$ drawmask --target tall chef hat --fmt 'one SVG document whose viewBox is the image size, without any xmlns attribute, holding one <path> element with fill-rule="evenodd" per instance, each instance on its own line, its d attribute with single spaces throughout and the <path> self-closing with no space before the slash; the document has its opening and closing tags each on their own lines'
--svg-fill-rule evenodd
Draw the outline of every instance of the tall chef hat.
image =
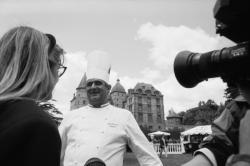
<svg viewBox="0 0 250 166">
<path fill-rule="evenodd" d="M 87 66 L 87 70 L 86 75 L 87 75 L 87 79 L 100 79 L 106 82 L 107 83 L 109 83 L 109 79 L 110 71 L 111 67 L 110 58 L 106 52 L 102 51 L 94 51 L 90 53 L 87 58 L 88 62 Z"/>
</svg>

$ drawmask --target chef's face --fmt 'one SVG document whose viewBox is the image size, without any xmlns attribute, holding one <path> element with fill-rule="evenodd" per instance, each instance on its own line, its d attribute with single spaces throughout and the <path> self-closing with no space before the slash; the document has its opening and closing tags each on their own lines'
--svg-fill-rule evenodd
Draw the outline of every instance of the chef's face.
<svg viewBox="0 0 250 166">
<path fill-rule="evenodd" d="M 95 107 L 99 107 L 103 104 L 107 103 L 108 101 L 107 99 L 111 86 L 106 83 L 105 81 L 98 79 L 91 79 L 87 80 L 87 87 L 86 85 L 88 99 L 90 104 Z"/>
</svg>

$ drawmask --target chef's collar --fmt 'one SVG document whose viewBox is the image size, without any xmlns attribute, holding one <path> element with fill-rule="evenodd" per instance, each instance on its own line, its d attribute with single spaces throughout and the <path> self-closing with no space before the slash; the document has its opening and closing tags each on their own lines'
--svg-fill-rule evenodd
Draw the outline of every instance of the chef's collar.
<svg viewBox="0 0 250 166">
<path fill-rule="evenodd" d="M 93 105 L 89 104 L 88 105 L 89 107 L 96 108 L 103 108 L 109 105 L 109 103 L 106 103 L 104 104 L 99 107 L 94 107 Z"/>
</svg>

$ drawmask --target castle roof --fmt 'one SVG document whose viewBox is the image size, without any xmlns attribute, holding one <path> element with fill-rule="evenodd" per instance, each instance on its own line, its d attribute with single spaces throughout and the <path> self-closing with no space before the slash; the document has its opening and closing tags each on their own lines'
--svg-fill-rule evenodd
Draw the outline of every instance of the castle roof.
<svg viewBox="0 0 250 166">
<path fill-rule="evenodd" d="M 84 73 L 84 75 L 81 81 L 80 82 L 80 83 L 76 89 L 79 89 L 86 88 L 86 84 L 87 80 L 86 73 Z"/>
<path fill-rule="evenodd" d="M 174 118 L 183 118 L 179 115 L 171 108 L 169 111 L 169 116 L 168 114 L 167 119 Z"/>
<path fill-rule="evenodd" d="M 159 91 L 152 86 L 151 84 L 143 83 L 137 83 L 135 87 L 134 88 L 135 91 L 141 91 L 143 93 L 148 93 L 157 94 L 161 94 L 160 91 Z"/>
<path fill-rule="evenodd" d="M 111 91 L 111 93 L 115 92 L 126 93 L 125 89 L 124 88 L 120 83 L 120 81 L 121 80 L 117 79 L 117 82 L 113 87 Z"/>
<path fill-rule="evenodd" d="M 169 115 L 165 118 L 169 119 L 172 118 L 170 119 L 175 118 L 183 118 L 181 116 L 177 115 Z"/>
</svg>

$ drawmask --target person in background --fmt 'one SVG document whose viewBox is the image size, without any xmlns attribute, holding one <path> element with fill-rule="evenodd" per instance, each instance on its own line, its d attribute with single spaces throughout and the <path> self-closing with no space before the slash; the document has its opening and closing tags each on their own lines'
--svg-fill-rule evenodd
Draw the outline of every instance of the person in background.
<svg viewBox="0 0 250 166">
<path fill-rule="evenodd" d="M 156 146 L 157 143 L 157 140 L 155 136 L 154 135 L 150 135 L 150 142 L 156 152 L 157 148 L 157 144 Z"/>
<path fill-rule="evenodd" d="M 154 135 L 149 135 L 149 142 L 153 145 L 155 141 L 155 139 Z"/>
<path fill-rule="evenodd" d="M 134 117 L 130 111 L 113 106 L 108 103 L 108 95 L 111 87 L 109 84 L 110 64 L 108 55 L 102 51 L 95 51 L 88 56 L 87 74 L 87 82 L 86 87 L 89 104 L 86 106 L 70 112 L 66 114 L 59 128 L 62 140 L 61 165 L 68 166 L 83 166 L 90 158 L 99 158 L 108 166 L 122 166 L 124 155 L 126 152 L 126 146 L 129 145 L 139 162 L 141 166 L 162 166 L 162 162 L 158 157 L 152 146 L 149 142 L 146 137 L 140 129 Z"/>
<path fill-rule="evenodd" d="M 56 44 L 56 40 L 53 35 L 43 33 L 33 28 L 25 26 L 19 26 L 11 29 L 2 36 L 0 40 L 0 165 L 9 166 L 59 166 L 60 162 L 60 158 L 61 142 L 59 133 L 55 123 L 47 113 L 41 110 L 37 103 L 46 101 L 51 99 L 53 90 L 59 78 L 63 73 L 67 67 L 62 66 L 64 53 L 63 49 Z"/>
<path fill-rule="evenodd" d="M 165 155 L 167 158 L 168 152 L 168 139 L 167 138 L 163 139 L 165 140 Z"/>
<path fill-rule="evenodd" d="M 165 143 L 164 135 L 163 134 L 160 138 L 159 142 L 160 146 L 159 144 L 160 151 L 160 155 L 159 153 L 160 158 L 162 158 L 162 154 L 164 150 L 165 152 L 165 146 L 166 148 Z"/>
</svg>

